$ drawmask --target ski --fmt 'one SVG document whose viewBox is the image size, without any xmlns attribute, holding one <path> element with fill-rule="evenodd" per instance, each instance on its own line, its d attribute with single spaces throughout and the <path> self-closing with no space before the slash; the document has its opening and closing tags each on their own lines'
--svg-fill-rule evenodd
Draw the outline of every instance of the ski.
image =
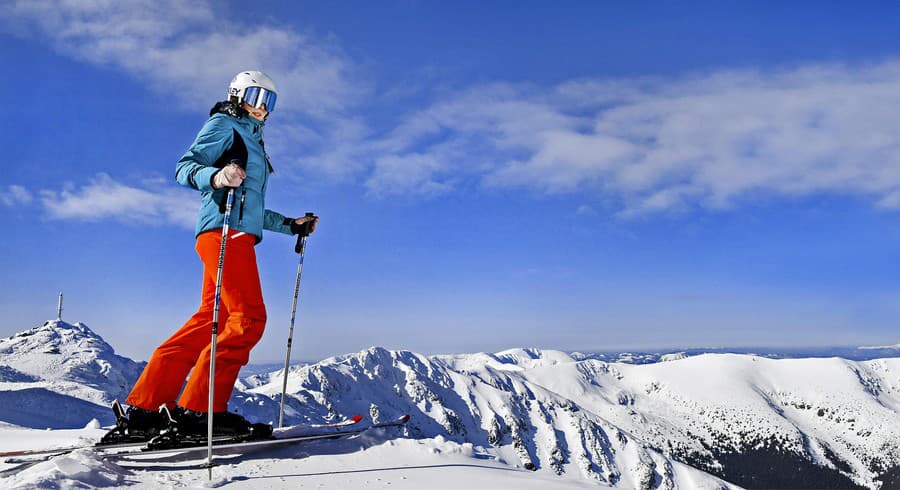
<svg viewBox="0 0 900 490">
<path fill-rule="evenodd" d="M 240 441 L 224 439 L 217 440 L 213 439 L 213 452 L 221 452 L 227 450 L 246 449 L 294 444 L 309 441 L 325 439 L 332 439 L 357 435 L 372 429 L 403 426 L 408 422 L 410 416 L 407 414 L 391 421 L 359 427 L 350 427 L 313 434 L 301 435 L 289 437 L 278 437 L 267 439 Z M 205 439 L 193 441 L 185 445 L 176 447 L 156 449 L 150 449 L 146 447 L 116 448 L 103 447 L 97 448 L 104 458 L 117 458 L 131 456 L 198 453 L 208 450 L 207 443 Z"/>
<path fill-rule="evenodd" d="M 104 444 L 102 440 L 94 444 L 45 449 L 23 450 L 0 452 L 0 457 L 4 463 L 17 465 L 0 471 L 0 478 L 16 474 L 38 463 L 82 449 L 89 449 L 104 458 L 116 458 L 129 456 L 180 453 L 195 453 L 209 448 L 206 437 L 175 441 L 172 447 L 148 448 L 148 441 L 128 441 Z M 336 422 L 323 424 L 298 425 L 275 429 L 270 437 L 263 439 L 243 439 L 231 436 L 214 437 L 212 448 L 217 452 L 292 444 L 315 440 L 347 437 L 359 434 L 371 429 L 406 425 L 410 417 L 405 415 L 391 421 L 355 427 L 363 419 L 363 415 L 356 415 L 350 418 Z M 115 429 L 122 430 L 128 425 L 121 404 L 115 401 L 112 408 L 117 420 Z"/>
<path fill-rule="evenodd" d="M 147 441 L 135 441 L 112 444 L 98 444 L 81 445 L 56 448 L 0 452 L 0 458 L 4 458 L 3 463 L 22 463 L 26 461 L 21 457 L 44 456 L 43 458 L 29 459 L 28 461 L 39 462 L 80 449 L 90 449 L 101 452 L 113 451 L 119 449 L 140 448 L 146 446 Z M 288 430 L 292 433 L 306 430 L 310 431 L 334 429 L 339 429 L 351 426 L 363 420 L 363 415 L 356 415 L 348 419 L 332 423 L 322 424 L 299 425 L 274 430 L 273 437 L 277 438 Z M 229 437 L 218 438 L 218 442 L 233 442 L 235 438 Z M 217 442 L 217 438 L 213 438 L 214 444 Z M 206 444 L 204 436 L 202 443 Z"/>
<path fill-rule="evenodd" d="M 348 427 L 363 421 L 363 415 L 358 414 L 348 419 L 333 423 L 323 424 L 300 425 L 290 426 L 273 430 L 273 438 L 286 438 L 304 434 L 300 433 L 301 432 L 309 430 L 316 430 Z"/>
<path fill-rule="evenodd" d="M 0 457 L 7 457 L 2 462 L 17 465 L 0 471 L 0 478 L 11 476 L 42 462 L 82 449 L 88 449 L 105 457 L 124 457 L 129 455 L 150 454 L 158 454 L 201 451 L 207 448 L 205 437 L 198 445 L 154 450 L 147 450 L 146 441 L 101 445 L 85 445 L 43 450 L 25 450 L 0 453 Z M 311 440 L 342 437 L 363 432 L 369 428 L 386 427 L 399 424 L 394 422 L 374 425 L 354 430 L 347 429 L 363 420 L 360 414 L 349 419 L 334 423 L 287 427 L 275 432 L 272 439 L 267 439 L 238 442 L 233 437 L 213 438 L 213 446 L 215 450 L 239 447 L 249 444 L 256 446 L 266 446 L 262 443 L 278 444 L 295 443 Z M 320 433 L 299 436 L 277 438 L 279 434 L 283 434 L 287 431 L 317 431 Z M 19 459 L 15 456 L 26 456 Z M 403 423 L 408 419 L 407 415 Z"/>
</svg>

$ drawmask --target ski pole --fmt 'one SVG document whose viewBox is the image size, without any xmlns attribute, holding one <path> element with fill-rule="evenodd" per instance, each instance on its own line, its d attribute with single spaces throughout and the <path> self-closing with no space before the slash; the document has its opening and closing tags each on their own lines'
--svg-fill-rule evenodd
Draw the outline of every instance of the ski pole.
<svg viewBox="0 0 900 490">
<path fill-rule="evenodd" d="M 288 376 L 288 371 L 291 354 L 293 332 L 294 328 L 296 311 L 299 294 L 299 289 L 307 239 L 309 234 L 310 223 L 317 219 L 314 213 L 308 212 L 304 215 L 314 219 L 306 222 L 302 231 L 298 234 L 298 238 L 295 247 L 295 252 L 299 254 L 299 261 L 293 299 L 292 310 L 284 369 L 283 390 L 282 390 L 280 406 L 279 428 L 283 427 L 284 405 Z"/>
<path fill-rule="evenodd" d="M 208 450 L 207 467 L 211 481 L 213 464 L 212 457 L 214 390 L 216 358 L 216 352 L 222 281 L 226 247 L 230 223 L 230 216 L 233 204 L 235 188 L 231 187 L 228 191 L 226 201 L 217 271 L 216 286 L 210 347 L 209 392 L 207 417 L 208 421 Z M 242 168 L 246 168 L 246 163 L 236 159 L 229 162 L 236 164 Z"/>
</svg>

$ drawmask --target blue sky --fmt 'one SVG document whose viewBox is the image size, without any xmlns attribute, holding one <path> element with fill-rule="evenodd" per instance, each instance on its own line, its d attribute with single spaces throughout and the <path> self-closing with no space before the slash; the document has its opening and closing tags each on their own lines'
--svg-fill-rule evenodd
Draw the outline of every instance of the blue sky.
<svg viewBox="0 0 900 490">
<path fill-rule="evenodd" d="M 193 312 L 199 299 L 200 265 L 193 250 L 193 220 L 199 196 L 173 182 L 174 165 L 237 70 L 258 68 L 270 73 L 280 88 L 279 106 L 267 125 L 267 143 L 275 168 L 266 204 L 287 215 L 316 211 L 322 218 L 320 231 L 310 239 L 304 274 L 294 358 L 314 359 L 376 345 L 434 353 L 489 351 L 525 345 L 576 351 L 701 346 L 806 346 L 898 343 L 900 281 L 895 273 L 900 237 L 900 38 L 896 1 L 860 5 L 804 2 L 488 2 L 256 2 L 251 16 L 240 2 L 95 2 L 50 1 L 8 2 L 0 14 L 0 55 L 8 69 L 7 116 L 0 138 L 6 163 L 0 182 L 1 269 L 0 336 L 23 330 L 54 316 L 57 291 L 66 292 L 65 320 L 86 322 L 125 355 L 143 359 Z M 279 360 L 283 355 L 296 267 L 291 237 L 269 234 L 257 249 L 270 323 L 252 361 Z"/>
</svg>

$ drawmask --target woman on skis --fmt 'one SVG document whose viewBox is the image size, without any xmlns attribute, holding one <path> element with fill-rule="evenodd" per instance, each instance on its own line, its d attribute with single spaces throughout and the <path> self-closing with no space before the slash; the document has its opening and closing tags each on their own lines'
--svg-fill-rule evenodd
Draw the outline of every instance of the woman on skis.
<svg viewBox="0 0 900 490">
<path fill-rule="evenodd" d="M 263 239 L 263 229 L 286 234 L 311 233 L 317 224 L 316 217 L 289 218 L 265 208 L 264 201 L 269 177 L 273 170 L 264 148 L 263 128 L 269 115 L 275 110 L 277 91 L 271 79 L 261 71 L 245 71 L 236 75 L 229 85 L 226 100 L 216 104 L 210 112 L 210 117 L 176 167 L 176 180 L 182 185 L 201 192 L 201 206 L 196 226 L 196 250 L 203 264 L 202 300 L 198 311 L 176 332 L 157 348 L 126 400 L 129 405 L 124 439 L 150 439 L 172 423 L 160 410 L 165 405 L 181 433 L 206 433 L 208 410 L 211 336 L 226 194 L 234 188 L 234 204 L 230 215 L 226 259 L 222 270 L 221 293 L 214 378 L 213 435 L 250 435 L 256 431 L 271 433 L 271 427 L 250 423 L 240 415 L 226 410 L 240 368 L 248 362 L 250 351 L 262 336 L 266 321 L 266 312 L 261 290 L 254 247 Z"/>
</svg>

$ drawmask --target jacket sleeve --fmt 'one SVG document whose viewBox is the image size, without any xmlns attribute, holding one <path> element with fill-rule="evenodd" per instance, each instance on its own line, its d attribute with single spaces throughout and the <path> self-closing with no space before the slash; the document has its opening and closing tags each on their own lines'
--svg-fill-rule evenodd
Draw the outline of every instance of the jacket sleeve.
<svg viewBox="0 0 900 490">
<path fill-rule="evenodd" d="M 265 208 L 263 229 L 291 235 L 290 223 L 294 220 L 292 218 L 288 218 L 279 213 L 266 209 Z"/>
<path fill-rule="evenodd" d="M 233 129 L 224 118 L 214 116 L 208 120 L 198 134 L 194 142 L 177 163 L 175 176 L 179 184 L 197 190 L 207 192 L 213 191 L 211 180 L 212 176 L 219 170 L 213 165 L 218 159 L 231 145 L 233 141 Z"/>
</svg>

